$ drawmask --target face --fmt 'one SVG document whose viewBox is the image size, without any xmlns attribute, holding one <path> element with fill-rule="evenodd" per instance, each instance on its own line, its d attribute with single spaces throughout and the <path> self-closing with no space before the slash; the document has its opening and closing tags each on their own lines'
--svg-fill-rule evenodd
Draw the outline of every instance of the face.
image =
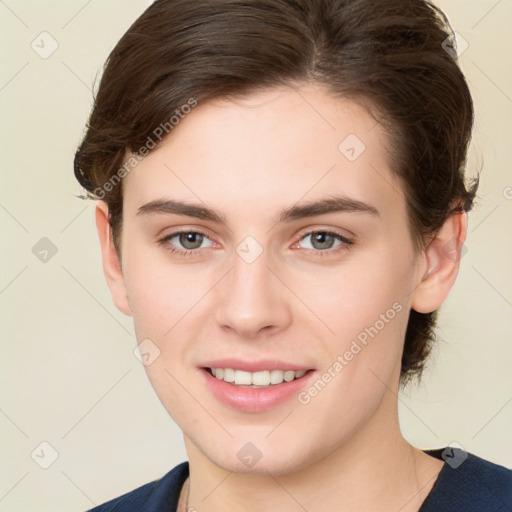
<svg viewBox="0 0 512 512">
<path fill-rule="evenodd" d="M 334 98 L 319 86 L 303 86 L 299 92 L 291 88 L 272 89 L 235 101 L 217 101 L 199 105 L 185 117 L 161 146 L 141 161 L 125 178 L 122 247 L 123 288 L 127 311 L 133 316 L 137 340 L 146 344 L 148 356 L 147 374 L 164 407 L 184 432 L 185 439 L 215 464 L 231 471 L 283 473 L 302 468 L 351 442 L 384 411 L 397 406 L 386 402 L 386 386 L 396 389 L 412 291 L 421 279 L 407 225 L 406 207 L 402 189 L 390 170 L 387 141 L 380 126 L 364 109 L 351 101 Z M 209 367 L 224 368 L 217 378 L 210 374 Z M 262 457 L 252 470 L 249 457 Z M 250 382 L 261 383 L 261 387 L 243 387 Z"/>
</svg>

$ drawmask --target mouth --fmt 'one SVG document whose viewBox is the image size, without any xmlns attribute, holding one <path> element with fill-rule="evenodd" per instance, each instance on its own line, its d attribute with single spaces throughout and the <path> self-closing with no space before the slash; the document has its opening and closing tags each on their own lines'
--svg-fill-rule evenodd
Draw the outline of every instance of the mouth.
<svg viewBox="0 0 512 512">
<path fill-rule="evenodd" d="M 280 385 L 284 382 L 291 382 L 303 378 L 309 372 L 315 371 L 313 370 L 284 370 L 278 369 L 264 370 L 253 372 L 232 368 L 219 368 L 203 367 L 212 377 L 237 387 L 259 389 L 263 389 Z"/>
<path fill-rule="evenodd" d="M 316 370 L 283 363 L 269 361 L 253 363 L 230 360 L 226 360 L 199 367 L 200 372 L 203 377 L 206 387 L 218 401 L 229 408 L 248 413 L 261 413 L 272 410 L 297 398 L 300 392 L 308 386 L 319 375 Z M 243 365 L 245 369 L 236 368 Z"/>
</svg>

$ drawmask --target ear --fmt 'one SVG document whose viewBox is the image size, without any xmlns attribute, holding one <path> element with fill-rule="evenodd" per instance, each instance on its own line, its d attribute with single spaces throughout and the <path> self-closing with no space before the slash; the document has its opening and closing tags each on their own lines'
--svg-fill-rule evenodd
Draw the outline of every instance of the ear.
<svg viewBox="0 0 512 512">
<path fill-rule="evenodd" d="M 413 290 L 411 308 L 420 313 L 430 313 L 440 308 L 448 296 L 455 282 L 459 270 L 462 248 L 467 232 L 467 215 L 465 211 L 452 214 L 448 218 L 425 250 L 421 272 L 424 274 L 419 285 Z"/>
<path fill-rule="evenodd" d="M 108 205 L 103 201 L 98 201 L 96 208 L 96 225 L 101 248 L 103 270 L 108 285 L 111 292 L 114 303 L 118 309 L 126 315 L 131 316 L 131 312 L 129 307 L 126 289 L 120 261 L 114 246 L 111 226 L 109 220 Z"/>
</svg>

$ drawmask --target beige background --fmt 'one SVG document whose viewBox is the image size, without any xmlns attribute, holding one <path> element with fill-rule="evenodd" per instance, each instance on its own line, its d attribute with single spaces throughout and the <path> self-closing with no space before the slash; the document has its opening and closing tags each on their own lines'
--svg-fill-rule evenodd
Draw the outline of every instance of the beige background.
<svg viewBox="0 0 512 512">
<path fill-rule="evenodd" d="M 0 478 L 0 511 L 81 511 L 159 477 L 186 458 L 181 433 L 160 404 L 147 379 L 143 367 L 132 353 L 135 343 L 131 321 L 114 308 L 103 276 L 93 214 L 94 204 L 73 197 L 82 192 L 73 177 L 72 160 L 91 106 L 93 81 L 114 44 L 150 2 L 139 0 L 27 1 L 0 0 L 1 63 L 0 67 L 1 151 L 0 222 L 2 233 L 0 260 L 1 365 L 0 432 L 2 447 Z M 440 447 L 456 441 L 466 450 L 512 468 L 511 428 L 512 424 L 512 338 L 509 330 L 512 318 L 512 146 L 511 142 L 512 76 L 510 61 L 512 6 L 511 0 L 444 0 L 438 4 L 446 11 L 454 28 L 470 45 L 460 58 L 475 100 L 477 116 L 469 168 L 472 175 L 483 164 L 479 204 L 469 218 L 469 234 L 457 284 L 441 312 L 441 338 L 422 386 L 400 393 L 400 411 L 404 435 L 419 448 Z M 44 60 L 30 46 L 43 30 L 49 32 L 59 45 L 53 54 Z M 45 264 L 31 250 L 42 237 L 48 237 L 58 250 Z M 47 470 L 39 465 L 51 462 L 52 448 L 59 456 Z"/>
</svg>

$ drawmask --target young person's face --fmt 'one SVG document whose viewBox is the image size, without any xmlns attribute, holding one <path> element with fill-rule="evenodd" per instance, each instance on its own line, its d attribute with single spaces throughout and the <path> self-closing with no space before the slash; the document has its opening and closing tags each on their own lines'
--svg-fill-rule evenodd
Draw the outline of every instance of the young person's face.
<svg viewBox="0 0 512 512">
<path fill-rule="evenodd" d="M 125 179 L 122 239 L 122 272 L 115 269 L 112 247 L 103 239 L 104 263 L 115 302 L 122 311 L 133 316 L 137 340 L 148 354 L 147 374 L 165 408 L 183 431 L 188 447 L 196 447 L 214 463 L 231 471 L 285 473 L 305 466 L 358 439 L 378 445 L 386 436 L 386 428 L 395 429 L 396 395 L 405 330 L 411 305 L 423 313 L 440 307 L 453 281 L 442 285 L 430 278 L 422 281 L 431 264 L 423 254 L 416 259 L 408 229 L 404 191 L 389 168 L 388 144 L 379 124 L 359 105 L 329 96 L 323 88 L 308 86 L 298 92 L 290 88 L 275 89 L 234 102 L 217 101 L 195 107 L 172 132 L 167 141 L 138 164 Z M 264 362 L 260 371 L 293 368 L 312 370 L 291 385 L 284 383 L 262 391 L 223 384 L 203 369 L 214 361 L 228 358 L 250 363 L 277 359 L 280 363 Z M 280 220 L 281 212 L 319 201 L 341 197 L 369 205 L 370 211 L 336 211 Z M 171 213 L 140 210 L 150 202 L 174 200 L 214 211 L 224 222 Z M 233 391 L 228 398 L 212 391 L 212 383 Z M 243 362 L 219 362 L 220 367 L 244 368 Z M 199 233 L 196 237 L 174 236 L 183 229 Z M 332 232 L 353 242 L 349 244 L 324 234 Z M 191 251 L 187 256 L 172 253 L 172 248 Z M 258 456 L 262 458 L 251 468 L 248 456 Z M 102 205 L 98 209 L 98 227 L 102 225 Z M 324 384 L 312 389 L 319 378 Z"/>
</svg>

